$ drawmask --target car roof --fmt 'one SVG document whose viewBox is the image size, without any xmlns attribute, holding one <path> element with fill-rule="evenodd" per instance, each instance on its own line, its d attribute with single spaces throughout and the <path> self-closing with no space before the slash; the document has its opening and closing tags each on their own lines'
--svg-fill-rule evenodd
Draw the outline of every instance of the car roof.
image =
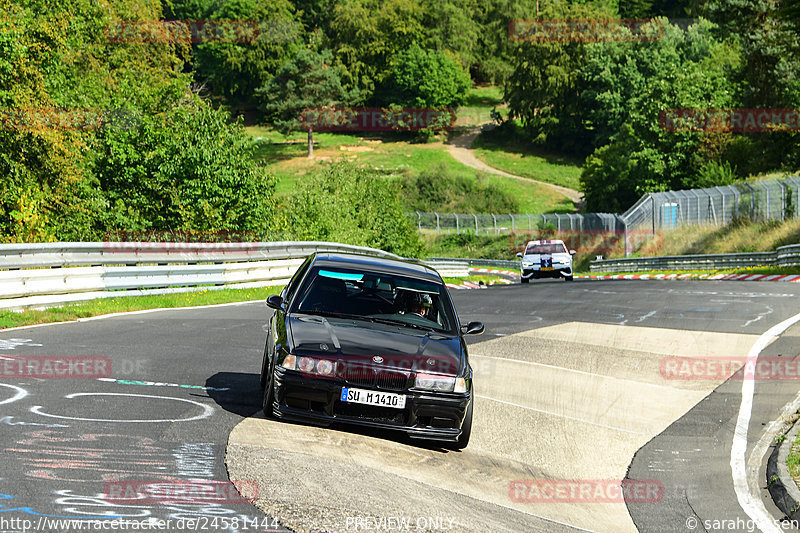
<svg viewBox="0 0 800 533">
<path fill-rule="evenodd" d="M 442 283 L 441 276 L 433 269 L 423 264 L 411 260 L 393 259 L 361 254 L 336 252 L 316 252 L 312 262 L 312 266 L 336 267 L 357 269 L 373 272 L 379 272 L 409 277 Z"/>
<path fill-rule="evenodd" d="M 526 245 L 526 246 L 546 244 L 555 244 L 559 243 L 564 244 L 564 240 L 550 239 L 548 240 L 537 240 L 529 241 Z"/>
</svg>

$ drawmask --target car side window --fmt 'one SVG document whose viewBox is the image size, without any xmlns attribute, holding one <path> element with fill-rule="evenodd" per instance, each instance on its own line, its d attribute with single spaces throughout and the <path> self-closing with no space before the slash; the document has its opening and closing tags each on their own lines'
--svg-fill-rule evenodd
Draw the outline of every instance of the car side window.
<svg viewBox="0 0 800 533">
<path fill-rule="evenodd" d="M 284 290 L 282 296 L 285 302 L 290 302 L 309 267 L 311 263 L 312 258 L 310 255 L 298 269 Z"/>
</svg>

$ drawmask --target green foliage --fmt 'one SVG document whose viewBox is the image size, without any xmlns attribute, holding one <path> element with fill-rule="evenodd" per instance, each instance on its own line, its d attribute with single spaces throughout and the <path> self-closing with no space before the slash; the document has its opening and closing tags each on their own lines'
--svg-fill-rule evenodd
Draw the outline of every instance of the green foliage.
<svg viewBox="0 0 800 533">
<path fill-rule="evenodd" d="M 414 211 L 472 212 L 479 213 L 516 213 L 519 209 L 519 203 L 516 198 L 492 185 L 483 178 L 476 179 L 471 177 L 454 173 L 444 165 L 440 164 L 417 175 L 406 177 L 403 182 L 403 195 L 407 206 Z"/>
<path fill-rule="evenodd" d="M 731 165 L 719 163 L 730 136 L 671 129 L 660 121 L 660 113 L 672 109 L 686 108 L 707 109 L 730 108 L 733 104 L 728 76 L 739 60 L 734 46 L 717 40 L 711 32 L 713 26 L 703 19 L 685 32 L 661 19 L 649 29 L 661 33 L 661 38 L 648 42 L 600 43 L 586 47 L 585 63 L 581 71 L 581 98 L 584 109 L 584 124 L 596 149 L 587 160 L 581 179 L 586 201 L 585 210 L 625 210 L 644 192 L 727 184 L 731 182 Z"/>
<path fill-rule="evenodd" d="M 389 103 L 403 106 L 429 108 L 456 107 L 463 104 L 471 84 L 468 75 L 446 53 L 430 50 L 426 50 L 414 43 L 407 49 L 397 54 L 392 60 L 392 71 L 388 81 L 389 89 Z"/>
<path fill-rule="evenodd" d="M 390 74 L 392 57 L 402 50 L 406 49 L 424 33 L 423 21 L 425 14 L 423 6 L 419 0 L 345 0 L 334 5 L 327 34 L 335 58 L 340 64 L 346 66 L 343 81 L 345 88 L 357 91 L 361 102 L 367 102 Z"/>
<path fill-rule="evenodd" d="M 262 101 L 262 107 L 268 119 L 275 128 L 284 133 L 303 129 L 301 121 L 301 113 L 308 108 L 332 107 L 350 102 L 354 97 L 352 93 L 344 89 L 341 82 L 342 68 L 332 65 L 332 55 L 327 49 L 320 52 L 302 47 L 295 55 L 292 60 L 284 64 L 269 83 L 257 91 Z"/>
<path fill-rule="evenodd" d="M 217 4 L 208 14 L 209 19 L 224 19 L 258 22 L 259 33 L 254 42 L 230 43 L 201 43 L 194 47 L 193 53 L 195 77 L 197 81 L 206 84 L 214 95 L 224 97 L 228 103 L 255 105 L 255 91 L 268 83 L 280 66 L 290 59 L 299 46 L 302 35 L 302 29 L 293 12 L 292 4 L 287 0 L 271 0 L 267 2 L 256 0 L 241 0 Z"/>
<path fill-rule="evenodd" d="M 545 144 L 560 150 L 585 155 L 591 141 L 582 124 L 583 108 L 579 99 L 585 83 L 580 74 L 586 49 L 592 45 L 581 42 L 521 42 L 513 58 L 513 72 L 505 83 L 505 99 L 509 102 L 510 118 L 519 118 L 531 139 L 538 144 Z M 543 7 L 542 18 L 568 19 L 613 18 L 614 14 L 608 7 L 591 4 L 565 4 L 556 2 Z"/>
<path fill-rule="evenodd" d="M 404 256 L 417 257 L 423 251 L 417 230 L 405 213 L 396 183 L 385 179 L 376 174 L 347 162 L 339 162 L 310 177 L 292 194 L 286 207 L 287 225 L 290 229 L 292 238 L 303 240 L 325 240 L 378 248 Z"/>
<path fill-rule="evenodd" d="M 271 181 L 259 173 L 249 154 L 243 133 L 190 91 L 191 76 L 181 73 L 188 43 L 113 42 L 106 35 L 109 20 L 157 20 L 161 15 L 159 2 L 143 3 L 133 0 L 101 3 L 90 0 L 63 0 L 56 5 L 42 0 L 15 2 L 0 0 L 0 106 L 14 116 L 24 117 L 17 126 L 0 129 L 0 239 L 20 241 L 75 240 L 100 240 L 108 229 L 135 230 L 146 228 L 183 229 L 259 229 L 270 223 Z M 58 126 L 44 122 L 45 115 L 58 117 Z M 77 113 L 90 119 L 67 120 Z"/>
<path fill-rule="evenodd" d="M 106 222 L 109 229 L 230 231 L 245 230 L 263 234 L 269 229 L 271 200 L 276 181 L 253 163 L 253 143 L 240 126 L 227 124 L 227 115 L 197 101 L 160 115 L 140 117 L 141 122 L 136 129 L 106 129 L 99 134 L 98 158 L 95 171 L 104 190 L 108 191 L 108 201 L 114 208 Z"/>
</svg>

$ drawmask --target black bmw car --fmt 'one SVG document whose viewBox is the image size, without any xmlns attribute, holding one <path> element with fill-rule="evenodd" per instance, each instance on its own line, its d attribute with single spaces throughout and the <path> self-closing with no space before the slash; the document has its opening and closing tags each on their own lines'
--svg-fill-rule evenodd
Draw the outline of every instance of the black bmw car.
<svg viewBox="0 0 800 533">
<path fill-rule="evenodd" d="M 270 320 L 261 373 L 261 383 L 264 388 L 263 408 L 266 415 L 326 425 L 337 422 L 400 430 L 415 438 L 446 441 L 451 448 L 467 447 L 471 431 L 473 406 L 472 372 L 463 335 L 482 333 L 485 326 L 478 321 L 461 326 L 446 287 L 436 271 L 418 263 L 341 253 L 315 253 L 306 259 L 281 294 L 269 297 L 267 305 L 276 310 Z"/>
</svg>

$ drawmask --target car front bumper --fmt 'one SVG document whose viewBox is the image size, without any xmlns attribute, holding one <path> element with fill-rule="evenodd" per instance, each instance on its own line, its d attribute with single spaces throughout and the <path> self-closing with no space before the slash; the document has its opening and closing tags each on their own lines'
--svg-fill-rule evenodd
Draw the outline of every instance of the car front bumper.
<svg viewBox="0 0 800 533">
<path fill-rule="evenodd" d="M 402 431 L 414 438 L 456 442 L 461 432 L 461 426 L 470 400 L 469 393 L 438 393 L 414 391 L 383 391 L 406 395 L 406 406 L 402 409 L 355 404 L 341 401 L 342 388 L 350 385 L 340 379 L 322 379 L 277 367 L 275 374 L 275 403 L 272 410 L 276 417 L 307 422 L 325 426 L 335 423 L 341 423 Z M 364 388 L 357 385 L 351 385 L 356 388 Z"/>
<path fill-rule="evenodd" d="M 567 266 L 558 266 L 551 270 L 544 270 L 529 268 L 521 268 L 521 277 L 527 279 L 551 278 L 566 277 L 572 276 L 573 274 L 572 268 Z"/>
</svg>

